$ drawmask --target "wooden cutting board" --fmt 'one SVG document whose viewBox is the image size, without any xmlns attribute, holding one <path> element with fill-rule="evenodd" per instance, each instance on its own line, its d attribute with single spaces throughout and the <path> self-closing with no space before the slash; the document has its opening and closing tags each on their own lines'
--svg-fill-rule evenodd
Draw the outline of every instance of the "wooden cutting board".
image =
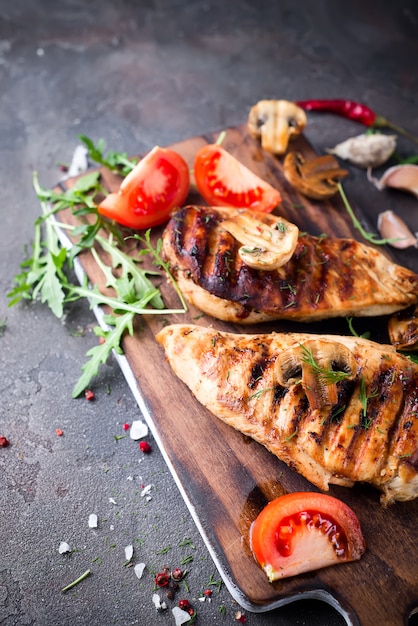
<svg viewBox="0 0 418 626">
<path fill-rule="evenodd" d="M 299 598 L 313 597 L 325 600 L 337 608 L 351 624 L 396 626 L 403 624 L 413 608 L 418 606 L 418 564 L 416 524 L 418 517 L 418 500 L 393 505 L 387 509 L 381 508 L 378 492 L 368 486 L 332 487 L 329 493 L 349 504 L 358 515 L 367 545 L 367 551 L 360 561 L 328 568 L 270 584 L 252 557 L 248 541 L 249 525 L 268 501 L 286 492 L 317 490 L 312 485 L 263 448 L 223 423 L 197 402 L 185 385 L 175 377 L 165 359 L 162 348 L 154 338 L 164 323 L 194 323 L 235 332 L 258 332 L 298 330 L 306 332 L 350 334 L 345 319 L 312 324 L 278 323 L 243 328 L 214 320 L 192 308 L 185 314 L 174 315 L 164 319 L 160 316 L 142 316 L 135 335 L 124 340 L 124 356 L 119 358 L 120 365 L 210 552 L 231 594 L 245 610 L 258 612 L 270 610 Z M 303 197 L 289 185 L 284 177 L 281 159 L 263 151 L 243 127 L 227 129 L 223 146 L 264 179 L 280 189 L 283 199 L 279 213 L 309 233 L 360 238 L 338 195 L 330 201 L 316 202 Z M 173 146 L 192 167 L 195 154 L 200 147 L 217 139 L 219 132 L 189 139 Z M 374 340 L 386 341 L 386 319 L 355 321 L 356 332 L 372 329 Z M 84 253 L 79 257 L 83 270 L 93 284 L 104 285 L 101 272 L 90 253 Z M 160 287 L 167 307 L 179 308 L 179 302 L 171 286 L 163 278 Z M 303 136 L 293 141 L 292 147 L 309 159 L 316 154 Z M 110 191 L 118 190 L 121 179 L 103 170 L 103 182 Z M 205 204 L 193 190 L 188 199 L 189 204 Z M 74 223 L 73 215 L 65 212 L 59 217 L 69 223 Z M 154 242 L 161 236 L 162 227 L 153 230 Z M 75 179 L 69 179 L 64 185 L 71 187 Z"/>
</svg>

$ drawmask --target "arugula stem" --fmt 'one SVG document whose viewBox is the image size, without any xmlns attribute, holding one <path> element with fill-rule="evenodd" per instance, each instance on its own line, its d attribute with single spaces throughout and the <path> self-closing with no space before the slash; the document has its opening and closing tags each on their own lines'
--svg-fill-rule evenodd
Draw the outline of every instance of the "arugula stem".
<svg viewBox="0 0 418 626">
<path fill-rule="evenodd" d="M 91 569 L 87 569 L 81 576 L 65 587 L 61 589 L 61 592 L 65 592 L 69 590 L 78 584 L 85 579 L 91 574 Z"/>
<path fill-rule="evenodd" d="M 338 183 L 338 189 L 342 199 L 345 207 L 352 221 L 355 228 L 360 232 L 364 239 L 376 245 L 382 245 L 389 244 L 393 242 L 398 240 L 398 238 L 382 239 L 378 239 L 376 234 L 367 232 L 363 227 L 355 215 L 353 210 L 346 196 L 341 183 Z"/>
<path fill-rule="evenodd" d="M 162 267 L 166 273 L 180 301 L 183 308 L 183 313 L 188 311 L 188 307 L 181 291 L 173 275 L 171 274 L 168 263 L 163 260 L 160 254 L 161 240 L 158 242 L 156 250 L 153 248 L 150 242 L 150 229 L 145 234 L 145 238 L 138 235 L 134 235 L 134 238 L 140 241 L 144 245 L 146 250 L 154 256 L 158 265 Z"/>
<path fill-rule="evenodd" d="M 148 309 L 129 304 L 118 300 L 118 299 L 98 293 L 87 287 L 71 285 L 69 287 L 69 291 L 76 294 L 81 297 L 85 297 L 89 299 L 97 301 L 97 304 L 104 304 L 109 306 L 115 310 L 115 309 L 142 315 L 147 314 L 161 314 L 184 313 L 184 309 Z M 160 292 L 157 287 L 150 295 L 149 300 Z"/>
</svg>

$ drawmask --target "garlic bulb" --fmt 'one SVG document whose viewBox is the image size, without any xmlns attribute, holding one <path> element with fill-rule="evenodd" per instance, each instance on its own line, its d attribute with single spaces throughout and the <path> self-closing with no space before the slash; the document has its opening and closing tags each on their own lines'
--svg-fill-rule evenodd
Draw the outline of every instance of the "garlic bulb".
<svg viewBox="0 0 418 626">
<path fill-rule="evenodd" d="M 357 166 L 364 168 L 372 168 L 380 166 L 388 160 L 395 150 L 397 138 L 396 135 L 372 134 L 365 133 L 348 139 L 331 149 L 327 149 L 327 152 L 348 161 Z"/>
<path fill-rule="evenodd" d="M 388 187 L 400 189 L 411 193 L 418 197 L 418 165 L 408 164 L 402 164 L 388 168 L 381 178 L 377 180 L 369 176 L 369 178 L 380 191 L 386 187 Z"/>
<path fill-rule="evenodd" d="M 382 238 L 394 240 L 387 243 L 392 246 L 399 249 L 404 249 L 413 246 L 418 247 L 418 241 L 417 234 L 413 234 L 403 220 L 390 209 L 379 214 L 378 217 L 377 227 Z"/>
</svg>

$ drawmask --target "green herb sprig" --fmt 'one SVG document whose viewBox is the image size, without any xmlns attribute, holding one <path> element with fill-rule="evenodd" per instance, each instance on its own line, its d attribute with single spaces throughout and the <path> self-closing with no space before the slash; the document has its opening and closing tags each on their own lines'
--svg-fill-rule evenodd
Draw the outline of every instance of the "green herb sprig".
<svg viewBox="0 0 418 626">
<path fill-rule="evenodd" d="M 79 135 L 78 137 L 87 148 L 90 159 L 96 163 L 105 166 L 110 170 L 123 176 L 126 176 L 134 168 L 138 161 L 136 158 L 129 158 L 128 154 L 119 152 L 111 151 L 105 152 L 105 143 L 103 139 L 100 139 L 96 144 L 89 138 L 84 135 Z"/>
<path fill-rule="evenodd" d="M 300 344 L 302 352 L 302 361 L 308 365 L 314 370 L 318 377 L 323 383 L 327 385 L 331 385 L 346 379 L 350 377 L 350 373 L 345 372 L 340 370 L 334 370 L 330 368 L 324 368 L 319 365 L 316 361 L 313 355 L 312 351 L 302 344 Z"/>
</svg>

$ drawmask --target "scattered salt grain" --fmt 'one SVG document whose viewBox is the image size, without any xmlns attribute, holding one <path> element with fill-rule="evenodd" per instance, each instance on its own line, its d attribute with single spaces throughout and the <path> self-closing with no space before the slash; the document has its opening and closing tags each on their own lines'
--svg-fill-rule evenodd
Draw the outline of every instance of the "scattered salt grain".
<svg viewBox="0 0 418 626">
<path fill-rule="evenodd" d="M 181 609 L 181 608 L 177 606 L 172 609 L 172 613 L 175 619 L 175 622 L 176 626 L 181 626 L 189 621 L 191 617 L 189 613 Z"/>
<path fill-rule="evenodd" d="M 95 514 L 90 514 L 89 517 L 88 522 L 89 528 L 97 528 L 98 524 L 98 516 Z"/>
<path fill-rule="evenodd" d="M 112 497 L 109 498 L 109 503 L 116 505 L 117 504 L 116 500 Z"/>
<path fill-rule="evenodd" d="M 146 424 L 140 420 L 137 420 L 132 423 L 130 431 L 130 438 L 134 440 L 138 440 L 148 435 L 148 428 Z"/>
<path fill-rule="evenodd" d="M 146 565 L 145 563 L 139 563 L 135 565 L 134 570 L 135 574 L 139 580 L 140 578 L 141 580 Z"/>
<path fill-rule="evenodd" d="M 149 501 L 152 499 L 151 493 L 150 493 L 153 486 L 152 484 L 149 484 L 142 489 L 141 493 L 141 497 L 145 497 L 146 500 Z"/>
<path fill-rule="evenodd" d="M 88 169 L 88 150 L 84 146 L 80 145 L 75 148 L 73 155 L 72 160 L 67 173 L 66 177 L 71 177 L 75 176 L 84 172 Z"/>
<path fill-rule="evenodd" d="M 161 602 L 160 596 L 159 595 L 155 593 L 152 597 L 152 600 L 156 609 L 159 610 L 164 610 L 168 607 L 167 606 L 165 602 Z M 189 617 L 190 620 L 190 614 L 188 617 Z"/>
<path fill-rule="evenodd" d="M 63 554 L 71 551 L 71 549 L 68 543 L 66 542 L 61 542 L 58 550 L 60 554 Z"/>
<path fill-rule="evenodd" d="M 125 547 L 125 559 L 129 562 L 130 562 L 133 556 L 133 545 L 129 545 Z"/>
</svg>

